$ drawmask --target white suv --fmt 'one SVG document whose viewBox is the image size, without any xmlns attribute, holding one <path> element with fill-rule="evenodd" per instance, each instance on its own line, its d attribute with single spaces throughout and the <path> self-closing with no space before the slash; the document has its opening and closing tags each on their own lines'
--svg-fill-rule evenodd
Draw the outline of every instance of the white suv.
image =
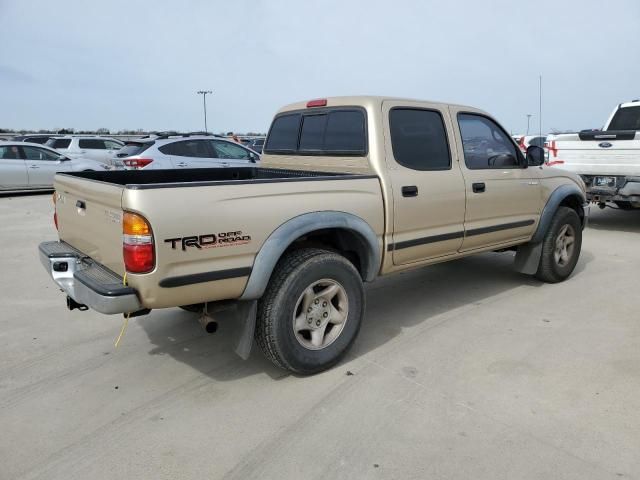
<svg viewBox="0 0 640 480">
<path fill-rule="evenodd" d="M 244 167 L 253 165 L 259 161 L 259 155 L 250 149 L 234 142 L 210 135 L 192 135 L 187 134 L 171 136 L 162 135 L 155 138 L 127 141 L 125 145 L 111 161 L 111 166 L 116 169 L 159 169 L 192 168 Z"/>
<path fill-rule="evenodd" d="M 87 158 L 99 161 L 103 163 L 108 164 L 110 160 L 123 147 L 124 142 L 110 138 L 95 136 L 63 136 L 65 137 L 52 138 L 46 142 L 46 145 L 59 151 L 68 157 L 73 158 Z"/>
</svg>

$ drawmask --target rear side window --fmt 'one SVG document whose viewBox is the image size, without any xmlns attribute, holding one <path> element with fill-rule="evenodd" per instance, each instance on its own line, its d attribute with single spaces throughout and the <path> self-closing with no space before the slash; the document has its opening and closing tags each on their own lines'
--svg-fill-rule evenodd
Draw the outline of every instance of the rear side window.
<svg viewBox="0 0 640 480">
<path fill-rule="evenodd" d="M 640 106 L 629 107 L 619 108 L 614 115 L 608 127 L 608 130 L 640 130 Z"/>
<path fill-rule="evenodd" d="M 55 149 L 66 149 L 70 146 L 71 140 L 72 139 L 51 139 L 45 144 Z"/>
<path fill-rule="evenodd" d="M 408 108 L 395 108 L 390 111 L 389 117 L 391 140 L 394 157 L 398 163 L 408 168 L 421 171 L 434 170 L 445 170 L 451 168 L 451 160 L 446 132 L 441 114 L 436 111 Z"/>
<path fill-rule="evenodd" d="M 265 144 L 264 152 L 269 153 L 285 153 L 301 155 L 366 155 L 367 150 L 366 137 L 365 115 L 362 110 L 348 109 L 329 109 L 292 114 L 281 115 L 274 120 Z"/>
<path fill-rule="evenodd" d="M 163 153 L 169 155 L 200 158 L 212 158 L 213 154 L 210 150 L 207 144 L 207 140 L 188 140 L 184 141 L 180 141 L 171 143 L 157 148 Z"/>
<path fill-rule="evenodd" d="M 78 146 L 79 144 L 79 148 L 94 149 L 98 149 L 102 150 L 106 148 L 105 144 L 103 140 L 95 139 L 79 139 Z"/>
<path fill-rule="evenodd" d="M 0 159 L 11 160 L 16 160 L 21 159 L 21 157 L 17 146 L 0 146 Z"/>
</svg>

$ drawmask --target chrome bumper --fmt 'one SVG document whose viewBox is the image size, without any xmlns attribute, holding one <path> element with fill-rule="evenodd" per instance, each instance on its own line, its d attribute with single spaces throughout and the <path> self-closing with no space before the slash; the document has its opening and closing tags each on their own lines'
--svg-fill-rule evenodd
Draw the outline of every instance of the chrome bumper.
<svg viewBox="0 0 640 480">
<path fill-rule="evenodd" d="M 123 284 L 122 278 L 94 261 L 64 242 L 57 242 L 44 242 L 39 245 L 39 254 L 41 262 L 55 283 L 70 297 L 76 302 L 104 314 L 130 313 L 139 311 L 143 308 L 134 289 Z"/>
</svg>

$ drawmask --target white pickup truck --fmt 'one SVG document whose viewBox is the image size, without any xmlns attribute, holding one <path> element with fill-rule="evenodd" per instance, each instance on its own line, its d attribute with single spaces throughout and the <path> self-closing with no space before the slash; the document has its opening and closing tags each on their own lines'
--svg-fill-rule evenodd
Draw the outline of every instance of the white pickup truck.
<svg viewBox="0 0 640 480">
<path fill-rule="evenodd" d="M 580 175 L 586 184 L 588 199 L 599 204 L 603 209 L 607 202 L 615 203 L 621 209 L 640 208 L 640 99 L 618 105 L 611 114 L 603 130 L 588 131 L 550 136 L 547 141 L 548 155 L 547 165 L 559 167 Z"/>
</svg>

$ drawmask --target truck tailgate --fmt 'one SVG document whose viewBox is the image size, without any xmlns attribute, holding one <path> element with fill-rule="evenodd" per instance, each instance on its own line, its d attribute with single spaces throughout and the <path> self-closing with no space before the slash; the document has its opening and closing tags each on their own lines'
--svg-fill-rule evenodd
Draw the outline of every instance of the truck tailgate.
<svg viewBox="0 0 640 480">
<path fill-rule="evenodd" d="M 577 134 L 574 135 L 563 135 L 549 143 L 549 164 L 570 170 L 578 174 L 591 175 L 640 175 L 640 140 L 624 140 L 582 141 Z"/>
<path fill-rule="evenodd" d="M 122 220 L 121 199 L 123 190 L 122 186 L 63 175 L 57 175 L 55 179 L 56 201 L 56 209 L 60 239 L 119 275 L 124 275 L 124 268 L 122 250 Z"/>
</svg>

